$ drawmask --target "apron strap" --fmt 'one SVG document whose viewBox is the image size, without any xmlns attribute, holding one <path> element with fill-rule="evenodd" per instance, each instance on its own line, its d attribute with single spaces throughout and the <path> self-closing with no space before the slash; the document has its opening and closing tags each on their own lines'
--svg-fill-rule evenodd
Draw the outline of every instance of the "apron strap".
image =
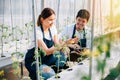
<svg viewBox="0 0 120 80">
<path fill-rule="evenodd" d="M 44 31 L 43 32 L 43 28 L 44 27 L 40 26 L 43 36 L 43 38 L 45 38 Z M 49 34 L 52 41 L 53 41 L 52 36 L 50 29 L 47 30 L 49 30 Z"/>
<path fill-rule="evenodd" d="M 76 25 L 75 23 L 73 31 L 72 38 L 76 37 L 74 36 L 76 31 Z M 84 33 L 83 34 L 83 39 L 87 38 L 86 37 L 85 28 L 83 28 Z"/>
<path fill-rule="evenodd" d="M 72 38 L 76 37 L 73 35 L 75 35 L 76 25 L 75 23 L 74 27 L 72 37 Z"/>
<path fill-rule="evenodd" d="M 85 29 L 83 28 L 84 33 L 83 34 L 83 39 L 87 38 L 86 37 Z"/>
</svg>

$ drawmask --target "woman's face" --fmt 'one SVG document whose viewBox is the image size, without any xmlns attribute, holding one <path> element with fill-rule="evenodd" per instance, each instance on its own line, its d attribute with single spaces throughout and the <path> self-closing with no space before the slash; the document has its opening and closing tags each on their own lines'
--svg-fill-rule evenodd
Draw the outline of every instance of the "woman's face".
<svg viewBox="0 0 120 80">
<path fill-rule="evenodd" d="M 81 18 L 82 17 L 77 17 L 76 22 L 76 27 L 77 31 L 83 30 L 83 29 L 87 23 L 87 19 Z"/>
<path fill-rule="evenodd" d="M 49 28 L 54 24 L 55 20 L 55 14 L 52 14 L 51 16 L 45 19 L 42 19 L 42 25 L 45 27 Z"/>
</svg>

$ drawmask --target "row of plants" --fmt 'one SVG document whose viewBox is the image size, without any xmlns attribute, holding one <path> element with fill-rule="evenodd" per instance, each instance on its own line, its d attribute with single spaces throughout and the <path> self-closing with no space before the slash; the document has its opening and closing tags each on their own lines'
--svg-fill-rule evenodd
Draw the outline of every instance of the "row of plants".
<svg viewBox="0 0 120 80">
<path fill-rule="evenodd" d="M 110 57 L 111 42 L 112 43 L 119 43 L 120 37 L 120 32 L 118 29 L 118 31 L 103 35 L 95 38 L 94 41 L 94 45 L 96 46 L 96 50 L 94 52 L 86 51 L 83 53 L 83 56 L 86 55 L 90 57 L 99 56 L 105 54 L 105 55 L 104 59 L 100 60 L 102 59 L 98 59 L 96 60 L 98 64 L 97 65 L 97 71 L 101 73 L 101 80 L 104 80 L 104 76 L 103 78 L 105 68 L 106 66 L 106 62 Z M 1 42 L 3 41 L 3 43 L 1 43 L 1 50 L 2 52 L 4 44 L 7 44 L 9 40 L 14 41 L 15 39 L 16 43 L 16 48 L 17 46 L 17 41 L 21 40 L 19 39 L 17 37 L 13 37 L 11 36 L 15 33 L 11 32 L 13 33 L 10 33 L 10 29 L 9 27 L 11 26 L 0 25 L 1 27 L 0 26 L 0 30 L 2 33 Z M 19 58 L 23 58 L 24 54 L 23 56 L 23 53 L 17 51 L 17 47 L 16 50 L 16 51 L 12 53 L 12 58 L 14 62 L 13 64 L 13 68 L 16 70 L 17 70 L 19 71 L 15 71 L 15 73 L 18 77 L 18 80 L 21 80 L 20 73 L 20 66 L 18 57 Z M 22 39 L 23 35 L 26 34 L 23 30 L 23 29 L 27 29 L 28 38 L 25 39 L 28 39 L 30 34 L 30 32 L 28 32 L 33 30 L 32 29 L 32 22 L 28 23 L 26 23 L 25 26 L 25 28 L 19 29 L 19 27 L 17 28 L 15 28 L 15 32 L 17 29 L 17 34 L 21 35 L 21 39 Z M 90 80 L 89 77 L 90 76 L 86 76 L 82 77 L 82 80 Z M 30 31 L 28 28 L 29 27 L 31 26 L 31 27 Z M 65 44 L 64 49 L 66 46 Z M 117 72 L 118 74 L 117 75 L 120 73 L 118 72 Z M 8 38 L 11 37 L 13 38 Z M 60 57 L 59 55 L 58 58 Z"/>
<path fill-rule="evenodd" d="M 0 25 L 0 34 L 1 32 L 0 38 L 1 38 L 0 40 L 1 44 L 0 42 L 1 57 L 7 57 L 5 53 L 6 53 L 6 50 L 11 56 L 11 58 L 13 62 L 12 64 L 13 72 L 18 78 L 17 80 L 26 80 L 24 79 L 30 80 L 25 76 L 21 77 L 20 70 L 21 72 L 20 63 L 24 56 L 24 53 L 22 52 L 21 51 L 22 46 L 25 44 L 26 44 L 28 45 L 30 41 L 31 34 L 33 29 L 33 25 L 31 21 L 27 23 L 22 27 L 17 26 L 13 27 L 4 24 Z M 0 73 L 0 78 L 2 78 L 2 80 L 7 80 L 5 79 L 4 78 L 4 71 L 3 69 L 0 71 L 1 75 Z M 22 41 L 24 40 L 28 42 L 27 43 L 23 43 Z M 11 50 L 13 47 L 14 51 L 13 49 L 11 53 L 9 50 Z M 27 47 L 26 48 L 27 50 Z"/>
<path fill-rule="evenodd" d="M 28 40 L 28 44 L 31 36 L 30 35 L 33 29 L 33 27 L 32 22 L 29 22 L 25 24 L 25 26 L 21 27 L 18 26 L 12 27 L 8 25 L 3 24 L 1 25 L 0 26 L 0 34 L 1 32 L 0 39 L 1 37 L 0 42 L 2 43 L 0 43 L 1 57 L 4 56 L 5 56 L 4 53 L 6 49 L 3 48 L 6 47 L 6 43 L 7 45 L 8 43 L 10 48 L 15 46 L 9 43 L 13 42 L 17 43 L 15 44 L 16 48 L 17 51 L 18 47 L 18 45 L 17 45 L 19 41 L 21 45 L 21 40 Z"/>
</svg>

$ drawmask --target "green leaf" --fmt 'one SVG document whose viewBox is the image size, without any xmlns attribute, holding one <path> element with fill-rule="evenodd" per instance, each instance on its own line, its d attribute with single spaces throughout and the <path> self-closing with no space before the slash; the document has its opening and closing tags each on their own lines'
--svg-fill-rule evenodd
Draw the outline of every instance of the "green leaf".
<svg viewBox="0 0 120 80">
<path fill-rule="evenodd" d="M 104 69 L 106 65 L 106 60 L 98 60 L 97 58 L 97 71 L 100 72 L 100 70 L 103 74 L 104 73 Z"/>
<path fill-rule="evenodd" d="M 46 56 L 46 52 L 41 48 L 37 50 L 39 51 L 38 52 L 40 55 L 42 57 Z"/>
<path fill-rule="evenodd" d="M 80 79 L 83 80 L 90 80 L 90 77 L 88 76 L 84 76 Z"/>
<path fill-rule="evenodd" d="M 36 61 L 35 61 L 34 62 L 33 61 L 31 65 L 32 67 L 35 63 L 36 65 Z"/>
<path fill-rule="evenodd" d="M 97 48 L 101 55 L 103 52 L 103 51 L 101 46 L 100 44 Z"/>
<path fill-rule="evenodd" d="M 107 42 L 108 50 L 107 52 L 106 50 L 106 58 L 110 58 L 110 50 L 111 46 L 110 42 Z"/>
<path fill-rule="evenodd" d="M 106 54 L 106 58 L 110 58 L 110 51 L 107 51 Z"/>
</svg>

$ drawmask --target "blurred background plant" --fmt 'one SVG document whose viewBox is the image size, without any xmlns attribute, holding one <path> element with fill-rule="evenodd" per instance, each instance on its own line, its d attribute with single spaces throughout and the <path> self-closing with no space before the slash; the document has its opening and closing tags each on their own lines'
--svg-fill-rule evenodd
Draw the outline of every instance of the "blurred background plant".
<svg viewBox="0 0 120 80">
<path fill-rule="evenodd" d="M 96 68 L 97 73 L 101 75 L 100 77 L 101 79 L 99 80 L 114 80 L 118 77 L 120 76 L 120 61 L 119 61 L 117 66 L 113 68 L 112 67 L 109 71 L 109 75 L 108 73 L 106 77 L 105 74 L 105 70 L 107 67 L 107 61 L 110 59 L 111 55 L 111 44 L 113 44 L 113 43 L 116 38 L 113 38 L 116 36 L 112 35 L 116 33 L 112 33 L 112 34 L 103 35 L 99 37 L 96 37 L 94 40 L 94 47 L 93 51 L 87 50 L 82 53 L 82 54 L 90 57 L 91 56 L 96 62 L 97 63 Z M 80 79 L 83 80 L 91 80 L 90 77 L 90 75 L 86 74 Z M 120 38 L 119 39 L 120 41 Z"/>
<path fill-rule="evenodd" d="M 4 70 L 0 70 L 0 80 L 6 80 L 4 77 Z"/>
<path fill-rule="evenodd" d="M 20 64 L 22 61 L 23 56 L 24 57 L 23 53 L 19 52 L 15 52 L 11 54 L 13 63 L 12 64 L 13 71 L 14 75 L 16 75 L 18 79 L 16 80 L 21 80 L 22 79 L 21 72 L 21 64 Z"/>
</svg>

